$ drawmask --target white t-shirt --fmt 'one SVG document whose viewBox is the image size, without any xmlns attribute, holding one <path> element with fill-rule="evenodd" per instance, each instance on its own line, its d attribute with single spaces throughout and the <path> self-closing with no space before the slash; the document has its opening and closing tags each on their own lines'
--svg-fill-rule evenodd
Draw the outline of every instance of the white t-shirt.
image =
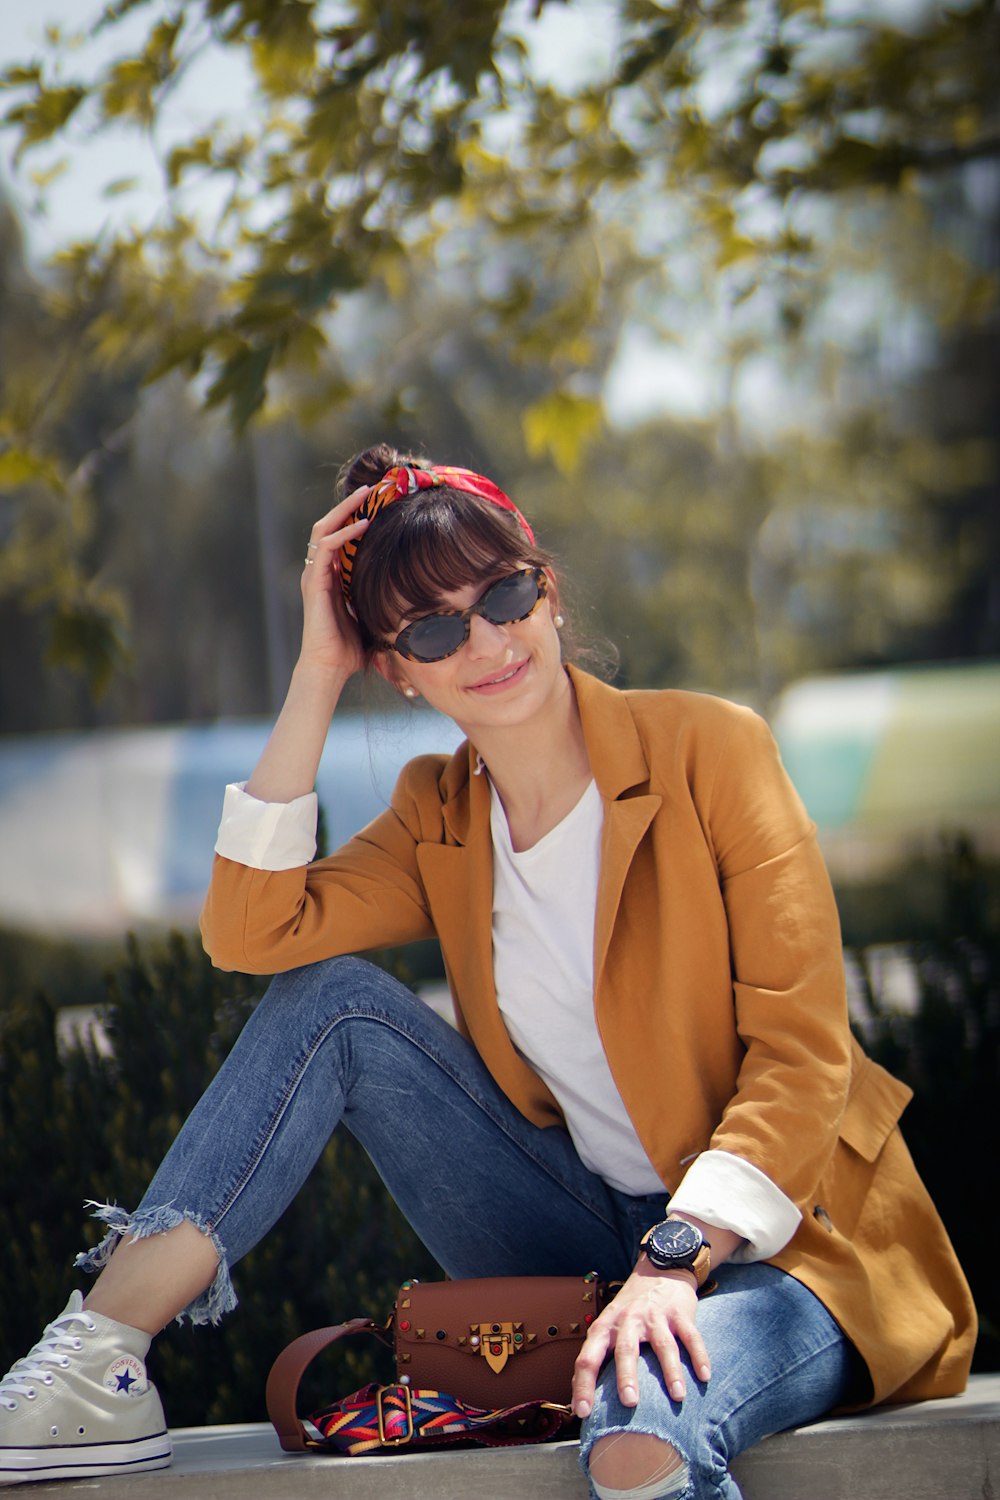
<svg viewBox="0 0 1000 1500">
<path fill-rule="evenodd" d="M 663 1185 L 636 1135 L 608 1065 L 594 1015 L 593 946 L 604 805 L 593 780 L 577 804 L 560 823 L 528 850 L 514 852 L 501 800 L 491 783 L 491 824 L 494 849 L 493 966 L 498 1003 L 512 1041 L 557 1098 L 581 1161 L 611 1185 L 633 1196 L 657 1192 Z"/>
</svg>

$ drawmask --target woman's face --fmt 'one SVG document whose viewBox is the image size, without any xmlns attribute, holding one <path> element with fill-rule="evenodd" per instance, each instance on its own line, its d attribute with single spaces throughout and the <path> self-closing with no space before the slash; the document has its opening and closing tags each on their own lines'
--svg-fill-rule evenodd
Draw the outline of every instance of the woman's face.
<svg viewBox="0 0 1000 1500">
<path fill-rule="evenodd" d="M 559 637 L 553 619 L 557 607 L 555 584 L 550 572 L 548 592 L 531 614 L 523 620 L 498 625 L 478 614 L 470 615 L 468 640 L 452 655 L 436 662 L 422 663 L 391 652 L 381 653 L 377 664 L 390 681 L 402 689 L 409 685 L 435 708 L 451 717 L 471 739 L 483 727 L 510 727 L 527 722 L 546 707 L 554 694 L 565 687 Z M 477 602 L 497 578 L 493 577 L 442 596 L 438 604 L 445 609 L 466 609 Z M 406 619 L 399 621 L 399 631 L 411 621 Z"/>
</svg>

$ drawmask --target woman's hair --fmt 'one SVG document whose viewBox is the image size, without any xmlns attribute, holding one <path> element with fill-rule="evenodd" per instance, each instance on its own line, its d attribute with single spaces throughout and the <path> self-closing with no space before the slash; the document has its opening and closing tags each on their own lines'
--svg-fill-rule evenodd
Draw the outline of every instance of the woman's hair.
<svg viewBox="0 0 1000 1500">
<path fill-rule="evenodd" d="M 364 537 L 355 557 L 351 594 L 364 646 L 369 650 L 396 630 L 401 620 L 433 611 L 443 596 L 510 568 L 552 565 L 550 556 L 531 542 L 514 515 L 486 499 L 449 486 L 436 486 L 410 495 L 380 512 Z M 356 456 L 343 467 L 337 481 L 342 497 L 360 486 L 377 484 L 391 467 L 402 466 L 424 469 L 434 467 L 429 460 L 400 452 L 387 444 L 375 445 Z"/>
</svg>

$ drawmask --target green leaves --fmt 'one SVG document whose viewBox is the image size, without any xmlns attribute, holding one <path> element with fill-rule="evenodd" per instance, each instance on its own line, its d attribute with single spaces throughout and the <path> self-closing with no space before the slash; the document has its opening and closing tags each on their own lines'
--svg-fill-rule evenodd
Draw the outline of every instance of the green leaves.
<svg viewBox="0 0 1000 1500">
<path fill-rule="evenodd" d="M 522 421 L 527 452 L 533 458 L 551 458 L 562 474 L 571 477 L 578 472 L 588 444 L 603 427 L 603 411 L 600 401 L 565 391 L 554 391 L 525 410 Z"/>
<path fill-rule="evenodd" d="M 66 667 L 86 677 L 96 698 L 101 697 L 128 658 L 122 634 L 123 619 L 120 601 L 114 594 L 90 590 L 75 598 L 61 601 L 55 611 L 51 626 L 47 659 L 51 665 Z"/>
<path fill-rule="evenodd" d="M 106 188 L 108 229 L 59 257 L 46 293 L 47 336 L 66 349 L 66 388 L 85 389 L 89 374 L 136 392 L 174 371 L 191 381 L 198 401 L 224 410 L 234 431 L 280 411 L 303 423 L 370 398 L 369 418 L 405 426 L 418 411 L 437 359 L 464 396 L 465 371 L 449 363 L 454 336 L 413 317 L 401 328 L 395 312 L 439 283 L 455 293 L 462 330 L 517 380 L 504 417 L 548 475 L 578 480 L 605 441 L 599 393 L 627 319 L 666 341 L 705 326 L 712 357 L 738 391 L 745 362 L 787 363 L 794 383 L 836 392 L 846 354 L 831 303 L 852 276 L 928 328 L 987 319 L 996 305 L 996 279 L 973 261 L 982 226 L 963 239 L 931 204 L 936 175 L 1000 152 L 995 76 L 1000 29 L 994 0 L 927 4 L 901 25 L 863 8 L 844 21 L 814 0 L 751 7 L 742 0 L 609 0 L 609 25 L 618 43 L 601 82 L 578 81 L 569 54 L 536 58 L 531 16 L 498 0 L 218 0 L 112 0 L 92 25 L 107 47 L 129 27 L 130 42 L 84 77 L 79 54 L 54 35 L 45 57 L 12 64 L 0 78 L 15 155 L 102 132 L 139 127 L 162 157 L 163 200 L 144 226 L 115 217 L 115 195 L 130 186 L 125 167 Z M 62 468 L 74 471 L 55 436 L 69 403 L 59 372 L 46 409 L 46 375 L 27 358 L 31 378 L 9 367 L 0 399 L 0 490 L 14 507 L 59 503 Z M 256 92 L 237 118 L 206 120 L 217 60 L 240 63 Z M 697 566 L 682 589 L 650 606 L 668 631 L 676 603 L 707 598 Z M 68 526 L 64 545 L 79 566 L 66 598 L 96 570 L 82 533 Z M 33 184 L 50 201 L 65 180 L 44 154 Z M 706 608 L 691 660 L 723 650 Z M 573 21 L 574 7 L 542 0 L 529 9 Z M 196 122 L 187 117 L 187 87 L 198 87 Z"/>
<path fill-rule="evenodd" d="M 27 150 L 49 140 L 65 127 L 87 96 L 88 90 L 80 85 L 45 86 L 38 77 L 32 76 L 21 81 L 30 83 L 34 90 L 33 96 L 23 103 L 10 108 L 3 118 L 3 125 L 18 127 L 19 141 L 14 160 L 19 160 Z"/>
<path fill-rule="evenodd" d="M 110 68 L 100 88 L 100 102 L 105 120 L 127 119 L 147 128 L 154 123 L 157 105 L 157 91 L 172 78 L 176 65 L 175 46 L 184 24 L 183 11 L 173 19 L 166 19 L 154 26 L 141 53 L 137 57 L 120 60 Z"/>
</svg>

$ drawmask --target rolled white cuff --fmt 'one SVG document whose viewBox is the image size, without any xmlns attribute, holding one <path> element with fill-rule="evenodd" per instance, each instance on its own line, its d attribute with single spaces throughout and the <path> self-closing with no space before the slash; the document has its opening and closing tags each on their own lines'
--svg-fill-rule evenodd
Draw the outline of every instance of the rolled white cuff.
<svg viewBox="0 0 1000 1500">
<path fill-rule="evenodd" d="M 233 783 L 226 788 L 223 810 L 215 851 L 225 858 L 255 869 L 278 871 L 302 867 L 315 857 L 318 799 L 314 792 L 299 797 L 288 803 L 267 803 L 245 792 L 245 783 Z"/>
<path fill-rule="evenodd" d="M 710 1225 L 727 1229 L 743 1237 L 746 1242 L 731 1257 L 732 1261 L 748 1263 L 764 1260 L 778 1253 L 791 1239 L 801 1220 L 801 1211 L 764 1173 L 750 1163 L 723 1150 L 713 1149 L 700 1154 L 690 1166 L 677 1191 L 669 1201 L 669 1211 L 692 1215 Z"/>
</svg>

